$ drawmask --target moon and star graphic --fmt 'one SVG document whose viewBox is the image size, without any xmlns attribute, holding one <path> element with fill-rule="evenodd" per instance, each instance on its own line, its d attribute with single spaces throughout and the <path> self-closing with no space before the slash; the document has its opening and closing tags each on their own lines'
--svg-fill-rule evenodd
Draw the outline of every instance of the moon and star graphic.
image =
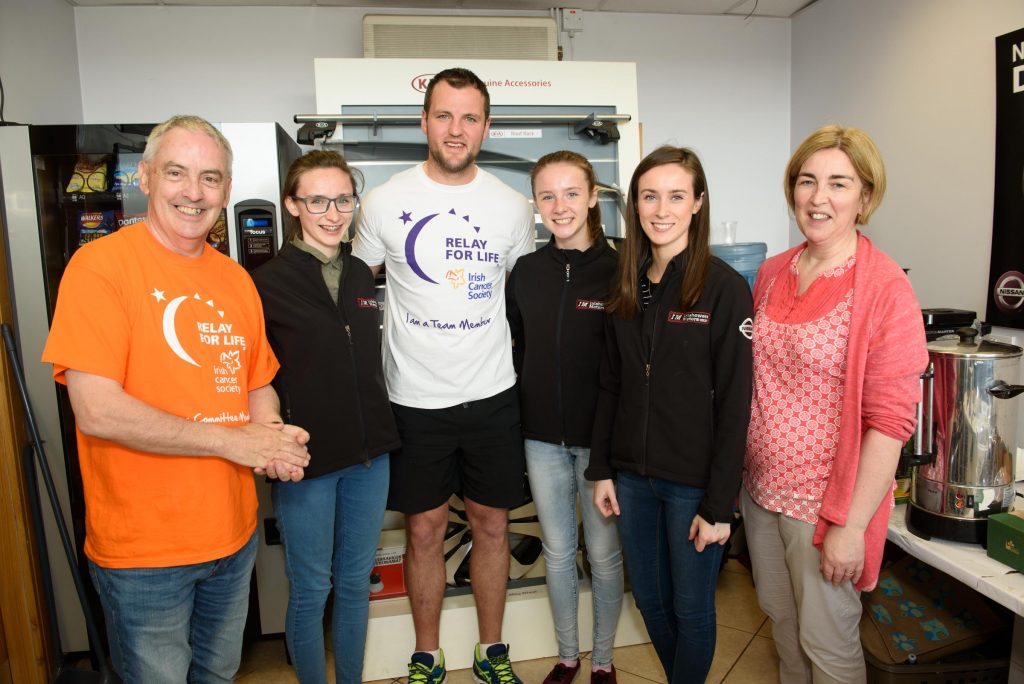
<svg viewBox="0 0 1024 684">
<path fill-rule="evenodd" d="M 406 225 L 415 222 L 405 240 L 405 257 L 410 268 L 418 277 L 427 282 L 435 285 L 440 284 L 438 280 L 428 275 L 417 259 L 416 254 L 416 244 L 423 231 L 433 222 L 435 227 L 441 228 L 445 225 L 450 226 L 449 234 L 455 235 L 463 232 L 466 226 L 470 226 L 476 235 L 480 233 L 481 227 L 474 225 L 469 215 L 459 216 L 454 207 L 445 214 L 437 213 L 430 214 L 414 222 L 411 212 L 403 210 L 399 218 Z M 455 221 L 449 220 L 445 221 L 450 217 L 455 217 Z M 460 217 L 465 226 L 458 223 Z M 441 217 L 438 221 L 434 220 Z"/>
<path fill-rule="evenodd" d="M 217 308 L 215 302 L 211 299 L 204 300 L 197 292 L 192 295 L 181 295 L 168 300 L 163 290 L 156 288 L 149 294 L 159 303 L 167 301 L 162 316 L 162 332 L 167 345 L 176 356 L 183 361 L 198 368 L 200 364 L 189 354 L 180 341 L 176 328 L 176 318 L 180 307 L 187 301 L 197 302 L 209 308 L 218 318 L 223 319 L 226 312 Z M 234 337 L 233 340 L 239 341 L 244 349 L 244 338 Z M 218 333 L 218 345 L 222 338 Z M 219 326 L 215 322 L 208 326 Z M 229 327 L 226 329 L 230 331 L 230 324 L 225 324 Z"/>
</svg>

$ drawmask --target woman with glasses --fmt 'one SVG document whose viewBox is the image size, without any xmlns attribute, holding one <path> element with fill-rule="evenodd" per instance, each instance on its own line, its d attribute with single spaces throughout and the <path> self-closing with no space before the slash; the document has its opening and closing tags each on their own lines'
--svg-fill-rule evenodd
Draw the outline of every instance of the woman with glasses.
<svg viewBox="0 0 1024 684">
<path fill-rule="evenodd" d="M 315 150 L 293 162 L 285 179 L 282 202 L 293 219 L 286 242 L 278 256 L 252 273 L 263 303 L 268 338 L 281 366 L 273 384 L 281 400 L 281 413 L 287 423 L 300 425 L 310 432 L 310 461 L 304 481 L 272 484 L 273 506 L 282 538 L 290 593 L 286 621 L 286 643 L 298 680 L 304 684 L 326 684 L 323 620 L 327 598 L 333 587 L 335 595 L 331 625 L 336 683 L 344 684 L 361 682 L 368 609 L 370 575 L 383 519 L 389 483 L 388 452 L 400 446 L 381 369 L 379 324 L 373 277 L 366 264 L 351 254 L 349 244 L 343 241 L 357 204 L 354 172 L 338 152 Z"/>
</svg>

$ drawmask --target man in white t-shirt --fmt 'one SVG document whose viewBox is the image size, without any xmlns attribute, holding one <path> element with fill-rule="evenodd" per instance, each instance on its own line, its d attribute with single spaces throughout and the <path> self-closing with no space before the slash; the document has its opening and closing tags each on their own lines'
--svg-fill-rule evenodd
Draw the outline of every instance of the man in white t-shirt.
<svg viewBox="0 0 1024 684">
<path fill-rule="evenodd" d="M 406 513 L 407 549 L 405 570 L 417 641 L 409 667 L 411 684 L 439 684 L 446 675 L 439 643 L 440 614 L 445 585 L 443 545 L 450 494 L 462 491 L 473 536 L 470 576 L 477 609 L 480 642 L 474 652 L 474 674 L 488 684 L 522 684 L 512 671 L 507 646 L 500 639 L 509 566 L 508 509 L 522 503 L 525 465 L 510 340 L 505 314 L 504 282 L 519 256 L 531 250 L 534 233 L 533 213 L 525 198 L 474 163 L 490 126 L 487 86 L 472 72 L 458 68 L 439 72 L 428 84 L 420 126 L 427 135 L 429 155 L 425 163 L 398 173 L 365 197 L 353 251 L 376 271 L 386 264 L 384 369 L 403 447 L 392 455 L 389 508 Z"/>
</svg>

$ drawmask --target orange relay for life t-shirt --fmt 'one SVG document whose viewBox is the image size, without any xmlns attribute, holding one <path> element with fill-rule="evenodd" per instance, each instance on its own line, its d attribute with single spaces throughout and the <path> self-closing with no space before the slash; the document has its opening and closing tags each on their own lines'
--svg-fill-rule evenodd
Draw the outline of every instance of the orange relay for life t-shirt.
<svg viewBox="0 0 1024 684">
<path fill-rule="evenodd" d="M 64 373 L 68 368 L 120 381 L 127 393 L 152 406 L 189 420 L 235 426 L 249 423 L 248 392 L 268 384 L 279 367 L 266 339 L 260 298 L 243 267 L 208 247 L 198 259 L 181 256 L 160 245 L 141 222 L 83 246 L 72 258 L 62 278 L 53 322 L 42 360 L 53 363 L 55 380 L 65 382 Z M 111 568 L 164 567 L 203 562 L 231 555 L 244 545 L 255 529 L 257 502 L 251 469 L 217 457 L 173 456 L 141 452 L 76 432 L 86 505 L 86 555 L 98 565 Z"/>
</svg>

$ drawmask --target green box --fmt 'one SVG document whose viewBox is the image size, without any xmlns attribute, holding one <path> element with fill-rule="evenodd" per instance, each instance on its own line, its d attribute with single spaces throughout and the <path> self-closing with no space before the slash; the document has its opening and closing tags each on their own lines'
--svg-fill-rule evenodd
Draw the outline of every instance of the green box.
<svg viewBox="0 0 1024 684">
<path fill-rule="evenodd" d="M 1019 571 L 1024 572 L 1024 512 L 1016 512 L 992 514 L 988 517 L 987 548 L 987 555 Z"/>
<path fill-rule="evenodd" d="M 908 503 L 910 499 L 911 478 L 909 476 L 905 477 L 896 477 L 896 487 L 893 493 L 895 505 L 898 505 Z"/>
</svg>

